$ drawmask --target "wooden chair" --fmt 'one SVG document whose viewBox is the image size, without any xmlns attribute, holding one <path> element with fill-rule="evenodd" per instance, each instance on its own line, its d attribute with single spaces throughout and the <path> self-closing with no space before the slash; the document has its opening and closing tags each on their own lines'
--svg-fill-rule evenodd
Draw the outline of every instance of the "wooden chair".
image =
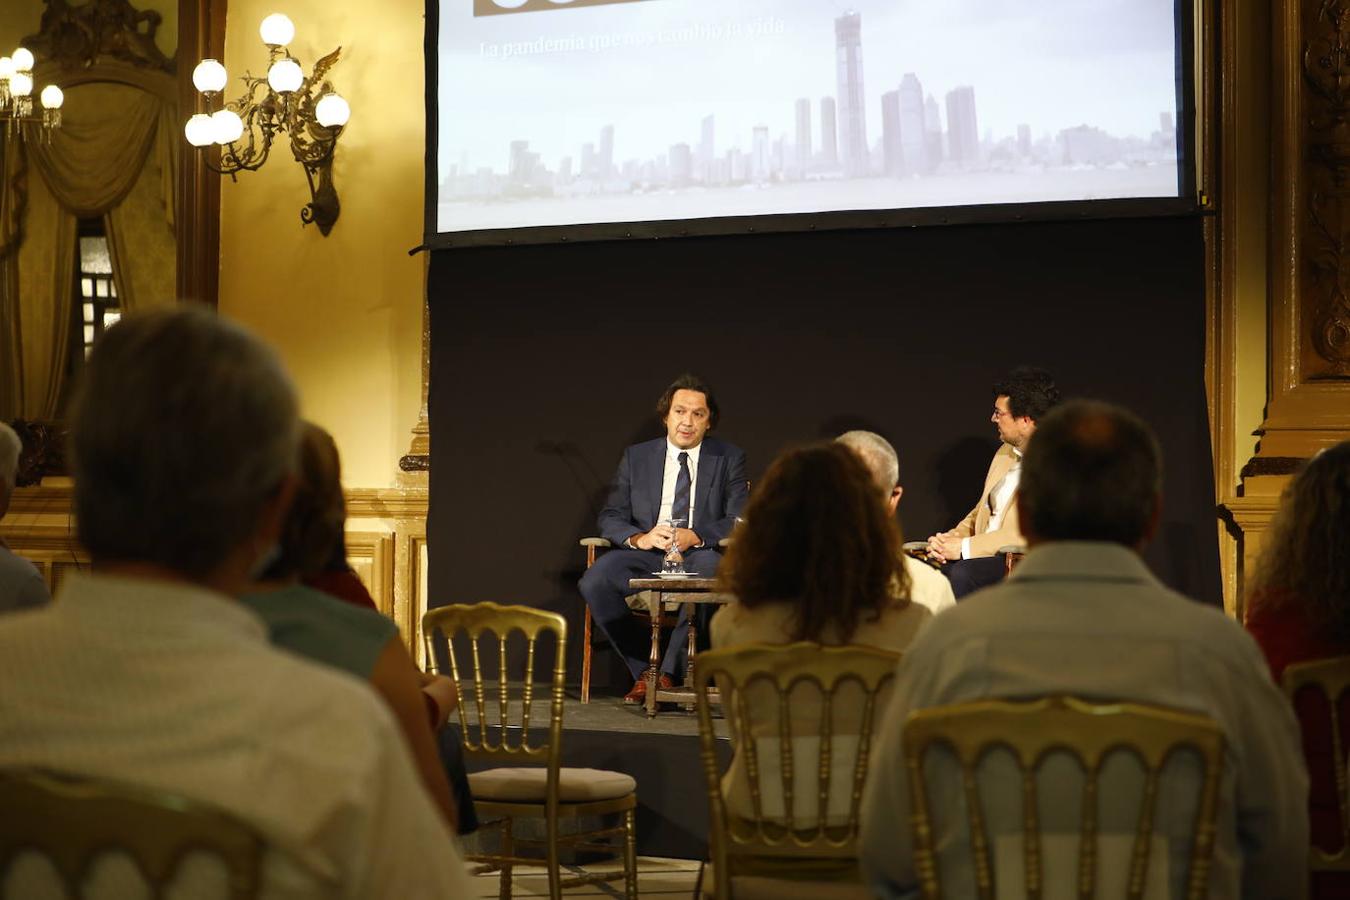
<svg viewBox="0 0 1350 900">
<path fill-rule="evenodd" d="M 580 701 L 589 704 L 593 645 L 593 620 L 589 605 L 583 601 L 584 621 L 582 670 L 580 688 Z M 611 548 L 612 544 L 609 540 L 599 537 L 588 537 L 580 539 L 579 543 L 586 551 L 586 568 L 593 566 L 600 552 Z M 626 598 L 632 614 L 650 622 L 650 615 L 647 611 L 648 605 L 648 592 L 644 591 L 633 594 Z M 674 628 L 677 624 L 678 605 L 672 611 L 668 610 L 662 614 L 662 627 Z M 720 545 L 724 550 L 729 544 L 729 538 L 720 541 Z"/>
<path fill-rule="evenodd" d="M 1001 546 L 995 553 L 1004 554 L 1005 566 L 1005 576 L 1011 574 L 1012 572 L 1025 556 L 1027 549 L 1025 545 L 1018 545 L 1014 544 Z"/>
<path fill-rule="evenodd" d="M 616 857 L 622 861 L 626 898 L 637 899 L 635 834 L 636 784 L 632 777 L 618 772 L 560 767 L 565 678 L 566 623 L 561 615 L 539 609 L 486 602 L 472 605 L 451 605 L 428 611 L 421 621 L 429 664 L 436 670 L 438 633 L 461 697 L 457 710 L 467 758 L 528 767 L 496 768 L 468 775 L 476 809 L 485 826 L 497 825 L 501 835 L 500 853 L 469 856 L 483 865 L 478 872 L 499 871 L 501 900 L 510 900 L 512 870 L 515 865 L 537 865 L 540 860 L 515 855 L 516 846 L 542 845 L 552 900 L 560 900 L 563 888 L 612 880 L 612 874 L 588 873 L 563 880 L 560 869 L 560 849 L 615 851 L 615 846 L 600 839 L 621 840 Z M 543 735 L 529 728 L 535 693 L 536 649 L 540 636 L 552 636 L 554 661 L 548 686 L 548 725 Z M 560 834 L 560 821 L 619 814 L 621 826 Z M 526 643 L 518 697 L 513 697 L 509 670 L 516 661 L 508 659 L 508 637 L 522 635 Z M 516 837 L 514 820 L 523 817 L 543 818 L 546 828 L 543 842 Z M 472 684 L 465 688 L 455 637 L 468 638 Z M 484 671 L 496 669 L 495 690 Z"/>
<path fill-rule="evenodd" d="M 212 808 L 176 796 L 125 785 L 33 769 L 0 770 L 0 887 L 19 853 L 33 851 L 50 861 L 68 897 L 84 897 L 85 880 L 101 855 L 125 851 L 150 887 L 151 897 L 161 897 L 188 853 L 201 851 L 220 861 L 227 872 L 230 898 L 246 900 L 259 894 L 262 841 L 248 826 Z"/>
<path fill-rule="evenodd" d="M 1160 776 L 1173 753 L 1187 747 L 1198 755 L 1204 771 L 1192 833 L 1186 897 L 1192 900 L 1208 897 L 1207 884 L 1212 853 L 1225 741 L 1217 723 L 1199 714 L 1134 703 L 1089 703 L 1070 697 L 1055 696 L 1026 702 L 986 700 L 916 711 L 904 726 L 903 747 L 911 794 L 915 865 L 923 897 L 932 900 L 943 896 L 935 847 L 935 835 L 924 772 L 925 756 L 930 749 L 942 745 L 956 758 L 965 799 L 975 882 L 980 900 L 989 900 L 1008 891 L 1021 892 L 1011 885 L 997 885 L 976 771 L 988 752 L 998 747 L 1011 752 L 1021 776 L 1016 791 L 1022 798 L 1023 889 L 1027 897 L 1040 896 L 1044 881 L 1042 819 L 1037 786 L 1038 770 L 1048 755 L 1057 751 L 1072 753 L 1085 775 L 1081 797 L 1066 798 L 1062 809 L 1080 817 L 1077 866 L 1078 897 L 1094 897 L 1098 883 L 1098 779 L 1108 758 L 1123 750 L 1132 753 L 1145 769 L 1144 786 L 1128 867 L 1126 897 L 1142 898 L 1146 884 Z"/>
<path fill-rule="evenodd" d="M 1340 713 L 1340 701 L 1350 686 L 1350 655 L 1289 665 L 1283 673 L 1282 686 L 1292 706 L 1297 694 L 1306 688 L 1316 688 L 1327 700 L 1329 711 L 1332 752 L 1332 760 L 1342 837 L 1341 848 L 1335 853 L 1328 853 L 1315 845 L 1310 848 L 1310 872 L 1350 872 L 1350 786 L 1347 779 L 1345 742 Z"/>
<path fill-rule="evenodd" d="M 899 654 L 859 645 L 833 647 L 804 642 L 788 645 L 751 644 L 714 650 L 701 654 L 695 674 L 702 760 L 710 811 L 711 895 L 720 900 L 761 897 L 863 898 L 871 896 L 860 880 L 856 851 L 860 807 L 875 722 L 893 680 Z M 715 680 L 721 693 L 724 713 L 732 729 L 735 758 L 725 780 L 719 771 L 709 693 Z"/>
</svg>

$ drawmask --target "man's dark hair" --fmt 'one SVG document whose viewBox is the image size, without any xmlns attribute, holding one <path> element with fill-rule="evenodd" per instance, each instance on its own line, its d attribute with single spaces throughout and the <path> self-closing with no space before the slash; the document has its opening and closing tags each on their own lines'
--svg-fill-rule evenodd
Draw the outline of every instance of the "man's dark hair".
<svg viewBox="0 0 1350 900">
<path fill-rule="evenodd" d="M 1026 450 L 1019 487 L 1019 505 L 1031 532 L 1040 540 L 1110 541 L 1134 548 L 1145 538 L 1161 490 L 1161 452 L 1152 430 L 1136 416 L 1119 406 L 1095 401 L 1075 400 L 1058 407 L 1039 422 Z"/>
<path fill-rule="evenodd" d="M 684 373 L 676 378 L 666 389 L 657 402 L 656 409 L 659 418 L 664 421 L 669 413 L 674 395 L 678 390 L 687 390 L 699 392 L 704 394 L 709 411 L 709 430 L 715 429 L 719 420 L 719 409 L 717 401 L 711 388 L 704 380 L 697 376 L 689 373 Z"/>
<path fill-rule="evenodd" d="M 1019 366 L 1010 371 L 1006 376 L 993 385 L 994 397 L 1007 396 L 1009 400 L 1009 411 L 1013 417 L 1028 417 L 1037 422 L 1060 402 L 1061 396 L 1053 376 L 1045 369 L 1027 366 Z"/>
</svg>

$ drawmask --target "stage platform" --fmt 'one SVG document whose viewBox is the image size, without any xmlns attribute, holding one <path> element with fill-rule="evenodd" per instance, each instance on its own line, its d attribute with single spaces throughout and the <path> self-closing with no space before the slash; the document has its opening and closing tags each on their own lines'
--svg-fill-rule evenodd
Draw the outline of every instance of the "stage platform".
<svg viewBox="0 0 1350 900">
<path fill-rule="evenodd" d="M 708 818 L 705 781 L 700 767 L 697 713 L 680 709 L 665 710 L 650 720 L 641 706 L 625 706 L 619 697 L 592 697 L 590 704 L 582 704 L 576 696 L 567 697 L 563 720 L 562 761 L 563 766 L 616 770 L 630 775 L 637 781 L 637 852 L 645 856 L 704 860 L 707 852 Z M 716 719 L 719 761 L 724 770 L 731 755 L 726 725 L 719 712 Z M 548 703 L 533 702 L 531 712 L 531 729 L 547 727 Z M 469 764 L 469 770 L 486 767 Z"/>
</svg>

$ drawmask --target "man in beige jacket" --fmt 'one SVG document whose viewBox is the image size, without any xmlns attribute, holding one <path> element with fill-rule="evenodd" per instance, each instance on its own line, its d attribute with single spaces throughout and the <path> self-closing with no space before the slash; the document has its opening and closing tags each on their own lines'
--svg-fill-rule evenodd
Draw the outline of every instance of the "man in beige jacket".
<svg viewBox="0 0 1350 900">
<path fill-rule="evenodd" d="M 980 588 L 997 582 L 1004 575 L 1004 563 L 999 548 L 1025 543 L 1018 526 L 1017 503 L 1022 454 L 1036 428 L 1036 424 L 1061 398 L 1052 375 L 1045 370 L 1031 367 L 1017 367 L 993 386 L 994 404 L 991 418 L 1002 444 L 994 456 L 987 473 L 980 501 L 955 527 L 929 538 L 928 557 L 938 562 L 951 582 L 957 600 Z"/>
</svg>

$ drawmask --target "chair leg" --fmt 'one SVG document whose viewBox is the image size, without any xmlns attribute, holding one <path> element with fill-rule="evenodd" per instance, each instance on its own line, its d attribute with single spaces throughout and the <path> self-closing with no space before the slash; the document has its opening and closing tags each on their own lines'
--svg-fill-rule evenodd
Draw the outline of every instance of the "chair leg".
<svg viewBox="0 0 1350 900">
<path fill-rule="evenodd" d="M 562 877 L 560 867 L 558 831 L 559 823 L 555 810 L 552 816 L 546 815 L 545 825 L 546 831 L 546 861 L 549 884 L 549 893 L 551 900 L 562 900 Z"/>
<path fill-rule="evenodd" d="M 635 810 L 629 809 L 624 812 L 624 851 L 625 896 L 627 900 L 638 900 L 635 828 Z"/>
<path fill-rule="evenodd" d="M 584 617 L 583 654 L 580 695 L 581 701 L 584 705 L 589 703 L 591 667 L 592 647 L 592 615 L 588 604 L 586 603 Z"/>
<path fill-rule="evenodd" d="M 504 858 L 514 856 L 515 852 L 512 828 L 513 820 L 508 817 L 501 821 L 501 853 Z M 512 863 L 503 861 L 499 881 L 499 900 L 512 900 Z"/>
</svg>

